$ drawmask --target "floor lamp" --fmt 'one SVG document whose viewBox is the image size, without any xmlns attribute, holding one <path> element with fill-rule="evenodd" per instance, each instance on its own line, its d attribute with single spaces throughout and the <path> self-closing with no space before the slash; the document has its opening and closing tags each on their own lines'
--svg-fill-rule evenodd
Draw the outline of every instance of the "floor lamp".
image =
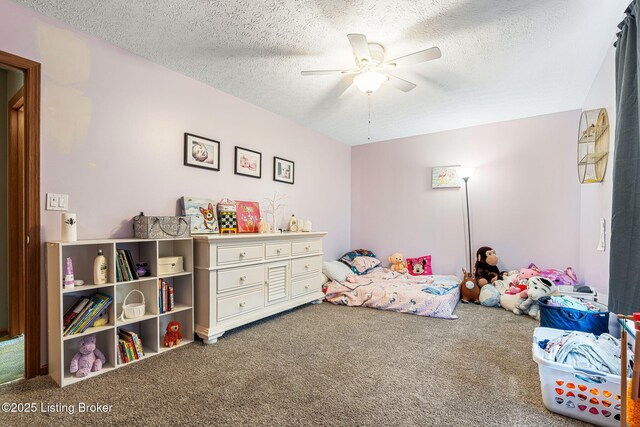
<svg viewBox="0 0 640 427">
<path fill-rule="evenodd" d="M 472 175 L 475 169 L 473 168 L 458 168 L 458 176 L 464 180 L 465 187 L 466 205 L 467 228 L 468 240 L 469 262 L 469 273 L 471 274 L 473 270 L 473 261 L 471 241 L 470 226 L 470 213 L 469 204 L 468 181 Z"/>
</svg>

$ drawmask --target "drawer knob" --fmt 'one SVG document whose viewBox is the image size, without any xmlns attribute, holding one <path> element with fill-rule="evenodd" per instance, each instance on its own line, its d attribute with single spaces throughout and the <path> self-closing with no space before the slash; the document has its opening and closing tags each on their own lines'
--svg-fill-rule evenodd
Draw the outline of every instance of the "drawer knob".
<svg viewBox="0 0 640 427">
<path fill-rule="evenodd" d="M 276 251 L 278 254 L 281 253 L 282 249 L 281 248 L 277 248 Z"/>
<path fill-rule="evenodd" d="M 240 307 L 245 307 L 246 303 L 245 301 L 241 301 L 239 304 Z"/>
<path fill-rule="evenodd" d="M 305 264 L 305 268 L 307 269 L 310 268 L 310 264 Z"/>
<path fill-rule="evenodd" d="M 310 250 L 311 246 L 312 245 L 306 245 L 305 248 L 305 250 Z"/>
<path fill-rule="evenodd" d="M 310 288 L 309 287 L 309 285 L 307 284 L 303 287 L 306 289 Z"/>
<path fill-rule="evenodd" d="M 246 256 L 246 252 L 244 251 L 240 252 L 239 255 L 240 257 L 244 257 Z"/>
<path fill-rule="evenodd" d="M 242 275 L 241 277 L 240 275 L 240 281 L 245 281 L 247 277 L 246 275 Z"/>
</svg>

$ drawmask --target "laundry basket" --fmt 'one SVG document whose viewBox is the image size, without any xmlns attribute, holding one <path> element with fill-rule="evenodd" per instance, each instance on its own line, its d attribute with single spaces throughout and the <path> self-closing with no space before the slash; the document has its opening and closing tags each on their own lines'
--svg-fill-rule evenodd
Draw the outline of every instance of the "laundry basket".
<svg viewBox="0 0 640 427">
<path fill-rule="evenodd" d="M 538 343 L 543 340 L 554 339 L 562 335 L 565 331 L 551 328 L 539 327 L 534 330 L 532 349 L 534 361 L 538 364 L 544 405 L 553 412 L 597 425 L 614 427 L 619 426 L 621 405 L 620 394 L 620 376 L 578 368 L 548 360 L 544 358 L 545 351 L 539 347 Z"/>
<path fill-rule="evenodd" d="M 145 296 L 140 290 L 134 289 L 128 293 L 123 301 L 122 306 L 122 313 L 119 320 L 129 319 L 133 319 L 141 317 L 145 314 Z M 127 304 L 128 298 L 135 292 L 140 294 L 143 300 L 139 303 L 133 303 Z"/>
<path fill-rule="evenodd" d="M 545 296 L 539 299 L 538 303 L 540 311 L 540 326 L 555 329 L 586 332 L 598 335 L 609 332 L 609 320 L 610 314 L 606 306 L 596 302 L 590 301 L 590 304 L 598 308 L 600 311 L 585 311 L 564 307 L 552 306 L 548 304 L 551 297 Z"/>
</svg>

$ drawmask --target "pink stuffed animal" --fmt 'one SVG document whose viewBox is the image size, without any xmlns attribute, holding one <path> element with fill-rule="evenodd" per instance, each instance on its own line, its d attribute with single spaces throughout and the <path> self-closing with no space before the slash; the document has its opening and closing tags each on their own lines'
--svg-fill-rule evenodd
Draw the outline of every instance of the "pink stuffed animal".
<svg viewBox="0 0 640 427">
<path fill-rule="evenodd" d="M 86 377 L 90 372 L 99 371 L 106 362 L 106 359 L 104 355 L 96 346 L 96 336 L 93 334 L 81 338 L 79 342 L 79 350 L 72 359 L 70 363 L 70 373 L 75 373 L 77 377 Z"/>
<path fill-rule="evenodd" d="M 521 268 L 519 274 L 515 279 L 510 285 L 510 287 L 514 287 L 518 289 L 518 291 L 509 292 L 511 294 L 516 294 L 527 289 L 527 282 L 529 278 L 540 275 L 536 270 L 528 268 Z"/>
</svg>

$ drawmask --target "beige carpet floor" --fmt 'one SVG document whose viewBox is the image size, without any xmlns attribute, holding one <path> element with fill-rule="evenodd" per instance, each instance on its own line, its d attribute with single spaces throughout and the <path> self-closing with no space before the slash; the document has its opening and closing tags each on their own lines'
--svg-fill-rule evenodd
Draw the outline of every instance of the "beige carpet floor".
<svg viewBox="0 0 640 427">
<path fill-rule="evenodd" d="M 0 425 L 22 426 L 51 425 L 133 425 L 298 426 L 564 426 L 583 425 L 575 420 L 551 414 L 542 404 L 537 366 L 531 358 L 531 339 L 535 321 L 502 310 L 470 305 L 458 305 L 459 320 L 442 320 L 361 308 L 350 308 L 323 304 L 306 306 L 229 333 L 212 346 L 196 343 L 62 389 L 57 388 L 51 379 L 43 377 L 0 388 L 0 402 L 29 402 L 74 405 L 77 411 L 79 402 L 112 404 L 109 414 L 0 414 Z"/>
</svg>

